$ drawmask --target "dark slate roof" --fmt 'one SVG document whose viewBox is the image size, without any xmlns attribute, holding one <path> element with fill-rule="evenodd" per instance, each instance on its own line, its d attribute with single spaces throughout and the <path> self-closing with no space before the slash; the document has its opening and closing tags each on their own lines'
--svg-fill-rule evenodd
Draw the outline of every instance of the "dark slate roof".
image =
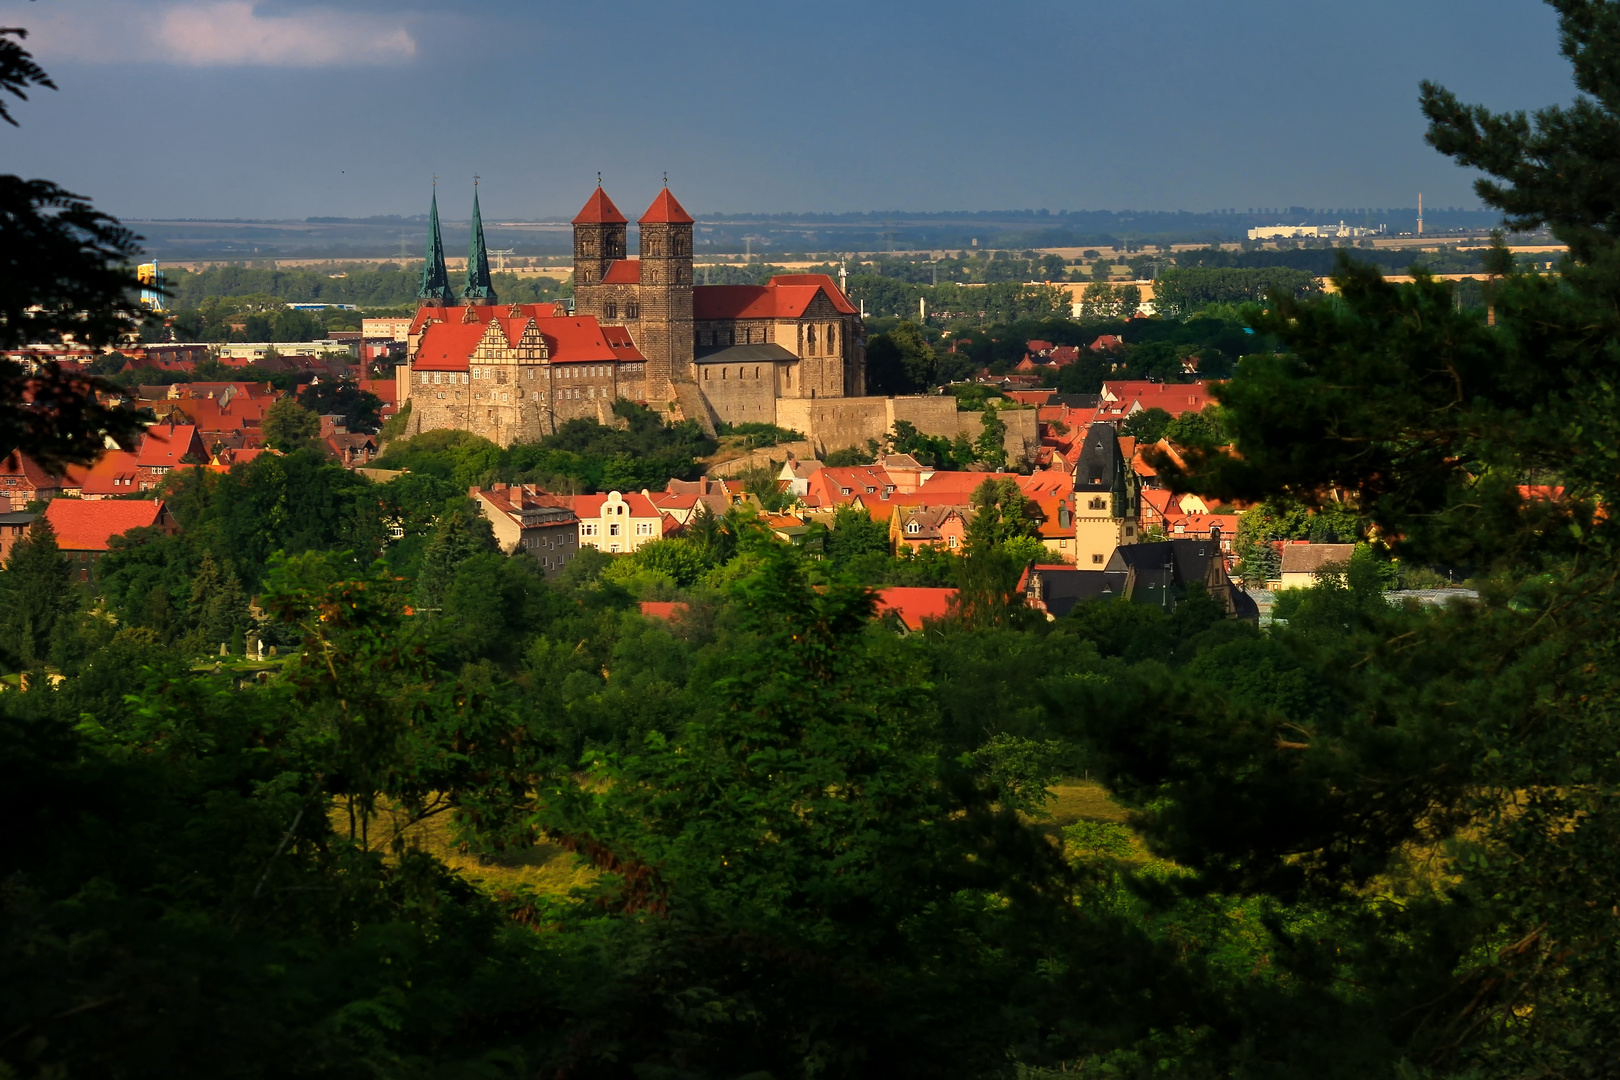
<svg viewBox="0 0 1620 1080">
<path fill-rule="evenodd" d="M 1048 398 L 1047 404 L 1053 406 L 1066 406 L 1073 409 L 1093 409 L 1101 407 L 1102 399 L 1101 394 L 1065 394 L 1055 393 Z"/>
<path fill-rule="evenodd" d="M 1094 422 L 1087 430 L 1076 468 L 1076 490 L 1092 492 L 1112 491 L 1123 467 L 1123 459 L 1119 449 L 1117 432 L 1111 424 Z"/>
<path fill-rule="evenodd" d="M 1170 584 L 1179 585 L 1206 580 L 1211 560 L 1222 560 L 1219 544 L 1209 539 L 1180 539 L 1119 546 L 1106 568 L 1110 570 L 1136 569 L 1138 581 L 1162 579 L 1168 572 Z"/>
<path fill-rule="evenodd" d="M 751 344 L 703 347 L 696 350 L 695 358 L 698 363 L 753 363 L 790 361 L 798 359 L 787 348 L 775 343 Z"/>
<path fill-rule="evenodd" d="M 1127 574 L 1122 571 L 1067 569 L 1057 569 L 1042 567 L 1031 572 L 1040 576 L 1041 597 L 1049 613 L 1058 617 L 1066 616 L 1077 604 L 1102 597 L 1123 597 Z"/>
</svg>

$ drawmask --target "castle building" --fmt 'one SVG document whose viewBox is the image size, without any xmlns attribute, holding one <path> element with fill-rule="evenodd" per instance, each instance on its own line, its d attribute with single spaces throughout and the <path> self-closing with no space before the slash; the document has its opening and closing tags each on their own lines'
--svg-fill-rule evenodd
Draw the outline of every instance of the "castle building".
<svg viewBox="0 0 1620 1080">
<path fill-rule="evenodd" d="M 715 421 L 776 423 L 778 402 L 787 399 L 837 399 L 864 395 L 864 328 L 858 311 L 827 275 L 782 275 L 761 286 L 696 286 L 693 271 L 694 220 L 665 186 L 639 220 L 639 257 L 628 258 L 628 222 L 599 184 L 574 220 L 574 304 L 500 304 L 491 282 L 476 190 L 465 281 L 456 304 L 447 272 L 434 193 L 418 311 L 408 334 L 408 363 L 396 369 L 400 402 L 411 401 L 410 434 L 444 427 L 473 431 L 502 445 L 539 438 L 573 417 L 610 422 L 613 401 L 629 398 L 710 427 Z"/>
</svg>

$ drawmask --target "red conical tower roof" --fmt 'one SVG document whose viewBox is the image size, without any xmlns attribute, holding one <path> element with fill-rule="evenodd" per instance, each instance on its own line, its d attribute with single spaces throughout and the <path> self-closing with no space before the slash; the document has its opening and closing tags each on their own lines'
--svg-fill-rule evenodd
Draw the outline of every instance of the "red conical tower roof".
<svg viewBox="0 0 1620 1080">
<path fill-rule="evenodd" d="M 638 221 L 642 224 L 691 224 L 695 221 L 682 207 L 666 187 L 662 189 L 651 205 Z"/>
<path fill-rule="evenodd" d="M 579 213 L 573 220 L 572 224 L 626 224 L 627 220 L 612 202 L 599 185 Z"/>
</svg>

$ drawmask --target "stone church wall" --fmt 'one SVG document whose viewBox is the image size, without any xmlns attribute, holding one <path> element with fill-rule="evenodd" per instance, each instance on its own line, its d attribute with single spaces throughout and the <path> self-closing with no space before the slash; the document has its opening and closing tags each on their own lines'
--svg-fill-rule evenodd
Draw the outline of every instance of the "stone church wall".
<svg viewBox="0 0 1620 1080">
<path fill-rule="evenodd" d="M 822 453 L 850 447 L 864 448 L 870 440 L 882 441 L 899 419 L 911 423 L 920 433 L 954 440 L 959 433 L 976 440 L 981 431 L 983 413 L 958 411 L 953 397 L 933 395 L 925 396 L 844 398 L 840 399 L 781 399 L 776 402 L 777 425 L 800 433 Z M 999 418 L 1006 426 L 1004 443 L 1010 463 L 1031 462 L 1039 443 L 1034 409 L 1001 411 Z"/>
<path fill-rule="evenodd" d="M 717 418 L 728 423 L 776 423 L 778 395 L 776 365 L 768 360 L 757 363 L 697 363 L 698 385 L 706 402 Z"/>
</svg>

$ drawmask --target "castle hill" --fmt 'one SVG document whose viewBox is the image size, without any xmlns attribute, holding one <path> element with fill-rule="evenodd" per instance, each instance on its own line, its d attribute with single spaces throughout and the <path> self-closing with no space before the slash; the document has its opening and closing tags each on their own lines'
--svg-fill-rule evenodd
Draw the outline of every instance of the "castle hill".
<svg viewBox="0 0 1620 1080">
<path fill-rule="evenodd" d="M 841 8 L 545 8 L 493 0 L 452 7 L 206 0 L 14 0 L 0 30 L 0 686 L 0 1080 L 429 1080 L 1597 1080 L 1620 1072 L 1620 524 L 1620 213 L 1608 188 L 1620 169 L 1620 0 L 1264 9 L 1260 4 Z"/>
</svg>

